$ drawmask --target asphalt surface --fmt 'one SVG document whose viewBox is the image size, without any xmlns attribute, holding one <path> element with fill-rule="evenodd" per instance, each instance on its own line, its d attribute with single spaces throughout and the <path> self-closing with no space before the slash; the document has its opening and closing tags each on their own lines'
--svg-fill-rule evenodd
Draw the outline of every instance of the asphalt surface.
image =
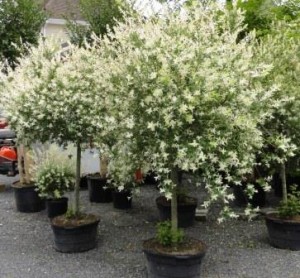
<svg viewBox="0 0 300 278">
<path fill-rule="evenodd" d="M 0 176 L 0 183 L 6 183 L 6 191 L 0 194 L 0 278 L 79 278 L 83 277 L 120 278 L 140 278 L 147 277 L 145 258 L 141 250 L 142 241 L 155 235 L 155 225 L 158 220 L 158 213 L 154 200 L 159 194 L 153 185 L 142 186 L 141 194 L 133 198 L 133 209 L 126 211 L 115 210 L 111 204 L 91 204 L 88 200 L 88 194 L 86 190 L 81 191 L 81 198 L 82 210 L 98 214 L 102 218 L 99 225 L 98 244 L 96 249 L 87 252 L 74 254 L 65 254 L 57 252 L 53 247 L 53 234 L 45 211 L 34 213 L 21 213 L 16 211 L 13 191 L 10 185 L 13 179 Z M 196 222 L 193 227 L 186 229 L 186 234 L 204 241 L 208 246 L 208 250 L 202 266 L 201 277 L 222 278 L 300 278 L 300 252 L 277 249 L 269 245 L 266 227 L 263 219 L 255 220 L 251 222 L 241 220 L 229 221 L 222 225 L 216 224 L 213 214 L 206 222 Z M 199 198 L 203 198 L 200 193 Z"/>
</svg>

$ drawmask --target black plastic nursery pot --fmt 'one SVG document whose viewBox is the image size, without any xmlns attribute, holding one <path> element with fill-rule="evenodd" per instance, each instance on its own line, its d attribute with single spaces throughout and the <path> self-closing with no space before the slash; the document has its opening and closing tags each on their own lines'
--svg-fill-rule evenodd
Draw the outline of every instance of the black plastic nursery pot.
<svg viewBox="0 0 300 278">
<path fill-rule="evenodd" d="M 265 218 L 269 236 L 270 243 L 274 246 L 282 249 L 286 249 L 300 251 L 300 216 L 298 220 L 289 220 L 280 218 L 275 214 L 271 214 L 267 214 Z"/>
<path fill-rule="evenodd" d="M 122 191 L 114 190 L 112 193 L 113 200 L 113 204 L 114 208 L 119 209 L 130 209 L 132 206 L 132 195 L 131 191 L 126 190 Z"/>
<path fill-rule="evenodd" d="M 53 218 L 51 222 L 52 229 L 54 233 L 54 248 L 58 251 L 64 253 L 75 253 L 87 251 L 93 249 L 97 246 L 97 235 L 99 219 L 87 224 L 83 224 L 78 226 L 67 226 L 59 225 L 55 224 L 55 218 Z"/>
<path fill-rule="evenodd" d="M 87 176 L 85 175 L 81 177 L 80 180 L 80 188 L 84 189 L 88 188 L 88 185 Z"/>
<path fill-rule="evenodd" d="M 68 206 L 68 198 L 64 197 L 56 199 L 47 199 L 46 202 L 46 206 L 47 214 L 49 218 L 52 218 L 56 216 L 61 215 L 67 212 Z"/>
<path fill-rule="evenodd" d="M 152 171 L 148 171 L 145 176 L 144 179 L 144 184 L 150 184 L 158 186 L 159 184 L 159 180 L 157 179 L 157 175 L 156 173 Z"/>
<path fill-rule="evenodd" d="M 87 176 L 88 187 L 89 193 L 89 198 L 90 202 L 103 203 L 113 202 L 112 201 L 112 189 L 108 188 L 104 188 L 107 186 L 107 179 L 99 176 Z"/>
<path fill-rule="evenodd" d="M 15 197 L 17 211 L 26 213 L 37 212 L 41 211 L 45 209 L 45 200 L 39 197 L 39 196 L 36 190 L 36 186 L 35 185 L 27 186 L 22 187 L 17 185 L 13 185 Z"/>
<path fill-rule="evenodd" d="M 258 192 L 254 193 L 253 198 L 251 199 L 250 200 L 244 191 L 245 187 L 246 189 L 246 184 L 241 186 L 233 186 L 233 191 L 235 198 L 234 202 L 236 206 L 243 207 L 247 205 L 247 203 L 249 203 L 254 207 L 264 207 L 266 203 L 266 194 L 262 187 L 257 183 L 252 183 L 257 191 Z"/>
<path fill-rule="evenodd" d="M 193 226 L 195 219 L 195 215 L 197 204 L 197 199 L 195 198 L 186 196 L 183 201 L 178 201 L 178 225 L 180 228 L 184 228 L 188 227 Z M 164 196 L 161 196 L 156 199 L 156 204 L 159 211 L 160 220 L 163 221 L 170 220 L 171 218 L 171 201 L 166 199 Z"/>
<path fill-rule="evenodd" d="M 193 239 L 196 243 L 201 245 L 201 249 L 195 252 L 187 253 L 182 253 L 181 255 L 179 250 L 176 254 L 171 254 L 159 251 L 151 246 L 156 239 L 152 239 L 144 241 L 143 246 L 143 251 L 146 257 L 147 261 L 148 278 L 200 278 L 201 265 L 207 249 L 207 246 L 202 242 L 198 240 Z"/>
<path fill-rule="evenodd" d="M 280 175 L 277 173 L 276 172 L 273 176 L 272 183 L 272 188 L 274 191 L 275 196 L 280 197 L 282 197 L 283 193 L 282 192 L 282 187 Z M 289 194 L 291 191 L 290 189 L 291 185 L 296 185 L 298 190 L 300 190 L 300 176 L 296 176 L 286 175 L 286 178 L 287 190 Z"/>
</svg>

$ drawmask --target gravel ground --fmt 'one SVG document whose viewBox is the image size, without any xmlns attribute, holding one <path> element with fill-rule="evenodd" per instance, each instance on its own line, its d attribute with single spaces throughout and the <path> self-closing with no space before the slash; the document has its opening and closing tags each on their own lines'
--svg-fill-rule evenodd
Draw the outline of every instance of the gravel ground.
<svg viewBox="0 0 300 278">
<path fill-rule="evenodd" d="M 99 226 L 98 245 L 96 249 L 87 252 L 74 254 L 64 254 L 55 251 L 53 247 L 53 237 L 51 228 L 45 211 L 27 214 L 16 212 L 13 191 L 10 185 L 12 179 L 0 175 L 0 183 L 6 183 L 6 191 L 0 194 L 0 278 L 77 278 L 81 277 L 122 278 L 140 278 L 147 277 L 145 259 L 141 250 L 142 241 L 154 236 L 155 224 L 158 220 L 158 213 L 154 201 L 158 193 L 154 186 L 149 185 L 143 186 L 141 195 L 133 198 L 133 209 L 126 211 L 114 210 L 111 204 L 89 204 L 87 190 L 82 190 L 81 195 L 82 210 L 98 214 L 102 218 Z M 300 252 L 276 249 L 269 245 L 264 220 L 260 219 L 251 222 L 240 220 L 227 222 L 221 226 L 211 219 L 206 222 L 196 222 L 193 227 L 186 229 L 186 234 L 204 241 L 209 247 L 202 266 L 201 277 L 217 278 L 278 278 L 300 278 Z M 204 197 L 199 193 L 199 198 Z"/>
</svg>

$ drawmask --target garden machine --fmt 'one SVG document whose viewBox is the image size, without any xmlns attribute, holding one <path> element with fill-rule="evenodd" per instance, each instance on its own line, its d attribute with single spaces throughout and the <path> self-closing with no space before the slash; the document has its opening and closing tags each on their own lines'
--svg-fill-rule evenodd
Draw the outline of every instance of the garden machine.
<svg viewBox="0 0 300 278">
<path fill-rule="evenodd" d="M 2 174 L 10 176 L 14 176 L 19 173 L 18 172 L 17 162 L 18 162 L 16 143 L 16 137 L 15 132 L 7 128 L 7 124 L 6 121 L 0 120 L 0 174 Z"/>
</svg>

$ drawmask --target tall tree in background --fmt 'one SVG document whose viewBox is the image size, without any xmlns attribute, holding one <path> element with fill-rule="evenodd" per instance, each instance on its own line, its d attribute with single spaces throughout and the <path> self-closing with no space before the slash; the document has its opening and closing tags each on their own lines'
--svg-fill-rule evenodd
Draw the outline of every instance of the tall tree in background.
<svg viewBox="0 0 300 278">
<path fill-rule="evenodd" d="M 236 5 L 240 8 L 245 11 L 245 22 L 247 26 L 246 32 L 248 32 L 255 29 L 257 32 L 257 36 L 260 37 L 264 36 L 274 31 L 273 23 L 280 21 L 293 21 L 300 18 L 300 0 L 285 0 L 287 1 L 279 0 L 238 0 Z M 232 4 L 232 0 L 227 0 L 226 2 L 229 8 Z"/>
<path fill-rule="evenodd" d="M 94 32 L 97 36 L 102 36 L 107 33 L 109 28 L 111 28 L 115 25 L 116 21 L 123 21 L 123 14 L 122 10 L 128 10 L 130 6 L 126 1 L 114 0 L 80 0 L 79 3 L 80 11 L 84 19 L 87 21 L 88 25 L 81 25 L 77 23 L 73 20 L 68 19 L 68 29 L 70 33 L 71 42 L 77 45 L 81 46 L 84 40 L 91 41 L 91 36 Z"/>
<path fill-rule="evenodd" d="M 6 62 L 11 65 L 16 65 L 17 60 L 26 49 L 25 45 L 32 45 L 36 44 L 42 27 L 46 19 L 46 16 L 44 12 L 40 7 L 37 2 L 30 0 L 0 0 L 0 7 L 0 62 Z"/>
</svg>

